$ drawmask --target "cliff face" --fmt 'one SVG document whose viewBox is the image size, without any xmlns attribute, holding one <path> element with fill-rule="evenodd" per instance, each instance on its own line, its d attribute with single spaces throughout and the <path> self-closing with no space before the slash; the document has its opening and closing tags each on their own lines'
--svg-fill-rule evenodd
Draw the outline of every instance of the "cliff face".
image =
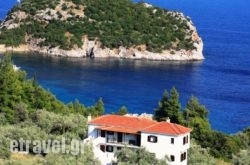
<svg viewBox="0 0 250 165">
<path fill-rule="evenodd" d="M 50 55 L 58 56 L 81 57 L 117 58 L 139 59 L 160 60 L 200 60 L 204 59 L 203 52 L 203 44 L 202 40 L 199 36 L 196 29 L 191 20 L 186 17 L 181 13 L 173 12 L 167 12 L 172 15 L 177 17 L 179 21 L 185 22 L 187 29 L 187 34 L 184 39 L 190 40 L 193 44 L 192 49 L 188 49 L 182 48 L 175 49 L 179 43 L 179 38 L 171 42 L 172 48 L 164 49 L 159 52 L 155 52 L 148 50 L 147 43 L 143 44 L 128 46 L 122 45 L 115 47 L 110 48 L 103 45 L 102 41 L 97 37 L 90 39 L 88 34 L 80 36 L 81 45 L 74 44 L 70 49 L 64 49 L 59 45 L 52 46 L 40 44 L 47 39 L 42 37 L 39 38 L 32 34 L 28 34 L 28 32 L 25 32 L 24 42 L 21 44 L 13 46 L 5 46 L 5 44 L 0 44 L 0 52 L 8 51 L 29 52 L 35 52 Z M 42 26 L 49 25 L 51 21 L 57 20 L 62 21 L 66 21 L 72 18 L 76 17 L 79 19 L 86 17 L 84 12 L 85 6 L 83 5 L 77 5 L 73 3 L 68 1 L 60 0 L 54 9 L 47 8 L 40 10 L 36 11 L 32 16 L 28 13 L 24 11 L 20 10 L 15 11 L 10 14 L 5 21 L 1 23 L 0 30 L 1 28 L 0 34 L 5 32 L 2 30 L 12 30 L 24 25 L 25 24 L 33 24 L 28 20 L 32 19 L 42 24 Z M 66 42 L 70 40 L 73 35 L 69 32 L 65 32 Z M 147 4 L 143 4 L 145 8 L 152 8 L 152 6 Z M 71 8 L 70 13 L 64 9 L 66 4 L 67 8 Z M 152 9 L 153 13 L 160 9 Z M 90 22 L 94 21 L 89 18 Z"/>
</svg>

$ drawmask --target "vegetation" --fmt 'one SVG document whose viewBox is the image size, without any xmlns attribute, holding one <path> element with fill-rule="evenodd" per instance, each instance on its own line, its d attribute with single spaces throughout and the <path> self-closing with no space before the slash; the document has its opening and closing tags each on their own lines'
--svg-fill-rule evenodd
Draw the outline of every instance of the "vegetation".
<svg viewBox="0 0 250 165">
<path fill-rule="evenodd" d="M 187 24 L 188 19 L 182 17 L 180 14 L 162 9 L 153 7 L 147 7 L 142 3 L 133 3 L 129 0 L 117 0 L 113 1 L 107 0 L 65 0 L 61 7 L 62 12 L 57 10 L 56 17 L 52 17 L 51 11 L 45 9 L 50 9 L 56 11 L 55 8 L 59 6 L 59 0 L 52 1 L 46 0 L 23 0 L 20 5 L 15 6 L 9 13 L 7 20 L 13 19 L 10 15 L 17 11 L 24 11 L 28 16 L 26 19 L 20 20 L 17 18 L 13 21 L 21 25 L 11 30 L 7 29 L 1 29 L 0 38 L 0 43 L 10 46 L 18 46 L 19 44 L 28 43 L 33 39 L 38 38 L 45 39 L 40 41 L 40 46 L 47 46 L 54 47 L 58 46 L 64 49 L 71 49 L 76 46 L 81 47 L 83 43 L 82 38 L 83 36 L 87 35 L 90 40 L 97 40 L 101 42 L 103 47 L 116 48 L 120 46 L 129 47 L 140 45 L 146 45 L 148 51 L 159 52 L 166 49 L 171 49 L 175 50 L 184 49 L 190 50 L 194 49 L 194 42 L 191 38 L 192 30 L 190 30 Z M 42 19 L 35 19 L 35 15 L 42 12 L 40 10 L 47 11 L 47 16 L 54 18 L 50 20 Z M 85 17 L 81 17 L 73 12 L 73 10 L 78 10 L 80 5 L 85 7 L 81 12 L 85 14 Z M 61 13 L 66 11 L 69 13 L 66 20 L 62 19 L 65 15 Z M 67 6 L 66 2 L 72 2 L 76 5 Z M 25 36 L 30 38 L 25 41 Z"/>
<path fill-rule="evenodd" d="M 0 164 L 61 164 L 70 164 L 73 162 L 79 163 L 86 162 L 83 164 L 94 164 L 98 165 L 99 161 L 94 156 L 91 145 L 85 145 L 85 154 L 81 154 L 76 157 L 70 154 L 59 154 L 59 155 L 50 153 L 42 152 L 34 157 L 24 156 L 12 154 L 10 152 L 9 145 L 11 140 L 19 140 L 20 138 L 32 140 L 57 140 L 61 141 L 62 137 L 64 137 L 69 141 L 66 141 L 66 148 L 71 146 L 69 142 L 73 139 L 84 140 L 87 136 L 87 123 L 86 116 L 90 114 L 94 116 L 100 116 L 104 111 L 104 105 L 101 98 L 98 100 L 96 104 L 90 107 L 86 107 L 77 100 L 67 105 L 57 100 L 55 96 L 38 85 L 35 76 L 29 80 L 26 79 L 26 72 L 19 70 L 14 70 L 13 67 L 10 56 L 4 56 L 0 61 L 0 150 Z M 20 162 L 16 157 L 25 157 L 24 161 Z M 32 144 L 28 144 L 30 149 L 34 147 Z"/>
<path fill-rule="evenodd" d="M 208 119 L 208 111 L 204 105 L 200 104 L 196 97 L 192 96 L 188 102 L 185 109 L 183 110 L 180 109 L 178 93 L 175 88 L 172 88 L 170 97 L 167 91 L 165 91 L 162 98 L 159 102 L 158 108 L 155 111 L 154 117 L 156 120 L 163 121 L 169 118 L 171 122 L 183 124 L 193 129 L 192 132 L 192 137 L 196 142 L 198 146 L 198 149 L 201 148 L 206 150 L 206 154 L 208 153 L 212 156 L 216 158 L 221 158 L 228 161 L 232 160 L 234 154 L 239 160 L 245 160 L 244 154 L 249 150 L 250 142 L 250 131 L 246 130 L 242 133 L 232 136 L 233 135 L 228 135 L 218 131 L 212 130 Z M 195 155 L 196 155 L 200 158 L 199 154 L 197 152 L 193 151 Z M 192 159 L 199 162 L 195 157 L 191 156 Z M 239 150 L 243 149 L 244 150 L 240 152 L 241 151 Z M 237 160 L 234 158 L 235 162 Z M 237 155 L 239 153 L 241 154 Z"/>
<path fill-rule="evenodd" d="M 52 139 L 60 141 L 62 137 L 67 138 L 66 147 L 70 147 L 69 142 L 73 139 L 81 140 L 86 138 L 87 134 L 87 121 L 86 117 L 90 114 L 93 116 L 98 116 L 104 114 L 104 103 L 100 98 L 94 106 L 86 107 L 77 100 L 66 105 L 55 98 L 55 96 L 41 87 L 37 82 L 35 76 L 27 81 L 25 72 L 21 70 L 14 70 L 13 65 L 9 56 L 4 56 L 0 61 L 0 165 L 11 164 L 73 164 L 71 162 L 98 165 L 99 161 L 94 156 L 91 145 L 85 145 L 85 153 L 80 155 L 60 154 L 46 153 L 46 149 L 42 149 L 40 154 L 33 153 L 28 155 L 10 153 L 9 146 L 11 140 L 19 140 L 20 138 L 32 140 L 45 140 Z M 212 130 L 208 118 L 208 111 L 205 106 L 199 103 L 198 99 L 192 96 L 183 110 L 181 110 L 179 100 L 179 95 L 176 89 L 172 88 L 170 94 L 166 90 L 159 103 L 159 107 L 155 111 L 155 118 L 160 121 L 165 120 L 168 116 L 172 122 L 180 123 L 192 128 L 192 142 L 188 160 L 190 165 L 211 164 L 219 164 L 218 159 L 230 162 L 235 165 L 249 165 L 250 141 L 250 127 L 234 135 L 229 135 L 216 131 Z M 116 153 L 119 164 L 164 164 L 164 160 L 158 160 L 144 149 L 132 150 L 125 148 Z M 117 113 L 121 115 L 127 113 L 126 107 L 122 107 Z M 29 144 L 29 148 L 33 148 L 33 144 Z"/>
<path fill-rule="evenodd" d="M 164 159 L 160 160 L 156 159 L 155 155 L 154 155 L 149 152 L 144 148 L 136 149 L 131 149 L 124 147 L 126 148 L 121 149 L 121 150 L 116 152 L 115 155 L 117 158 L 117 162 L 122 165 L 132 165 L 130 164 L 137 165 L 166 165 L 166 160 L 168 159 Z"/>
<path fill-rule="evenodd" d="M 235 135 L 233 135 L 240 139 L 241 142 L 243 146 L 240 151 L 241 152 L 235 153 L 233 155 L 233 159 L 232 163 L 235 165 L 250 165 L 250 157 L 249 159 L 250 151 L 250 127 L 246 129 L 241 132 L 240 132 Z"/>
<path fill-rule="evenodd" d="M 78 100 L 75 100 L 74 102 L 67 105 L 56 99 L 56 98 L 51 92 L 44 90 L 36 81 L 35 75 L 31 80 L 26 80 L 26 73 L 20 70 L 16 71 L 13 68 L 11 60 L 9 56 L 6 56 L 1 60 L 0 65 L 0 112 L 6 119 L 8 123 L 13 123 L 23 121 L 27 118 L 27 114 L 35 111 L 41 109 L 45 109 L 51 112 L 63 114 L 78 113 L 86 116 L 90 114 L 93 116 L 98 116 L 104 113 L 104 104 L 100 98 L 95 105 L 90 107 L 86 107 L 80 104 Z"/>
<path fill-rule="evenodd" d="M 122 106 L 116 113 L 118 115 L 125 115 L 129 113 L 126 106 Z"/>
<path fill-rule="evenodd" d="M 217 165 L 216 163 L 216 159 L 212 156 L 209 154 L 209 149 L 207 148 L 203 148 L 199 145 L 193 140 L 191 142 L 191 146 L 189 151 L 188 162 L 191 165 Z"/>
<path fill-rule="evenodd" d="M 250 159 L 249 157 L 250 153 L 250 149 L 246 149 L 248 150 L 241 150 L 237 155 L 233 155 L 233 159 L 232 163 L 235 165 L 250 165 Z"/>
<path fill-rule="evenodd" d="M 171 122 L 180 124 L 184 122 L 183 121 L 181 113 L 180 114 L 181 106 L 179 100 L 179 94 L 177 90 L 173 87 L 171 90 L 171 94 L 170 97 L 167 90 L 165 90 L 162 99 L 160 100 L 158 108 L 155 111 L 154 119 L 158 121 L 166 121 L 168 117 L 171 121 Z"/>
</svg>

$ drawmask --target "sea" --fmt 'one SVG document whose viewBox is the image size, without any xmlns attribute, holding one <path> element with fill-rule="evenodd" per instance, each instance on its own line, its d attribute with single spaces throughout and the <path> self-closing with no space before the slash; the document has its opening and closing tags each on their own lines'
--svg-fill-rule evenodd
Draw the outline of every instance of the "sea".
<svg viewBox="0 0 250 165">
<path fill-rule="evenodd" d="M 126 106 L 130 113 L 153 113 L 165 89 L 169 91 L 173 86 L 179 91 L 182 108 L 184 109 L 189 98 L 193 95 L 199 99 L 200 103 L 204 104 L 209 111 L 209 120 L 213 129 L 230 134 L 236 133 L 250 126 L 250 12 L 249 8 L 250 4 L 249 0 L 168 0 L 145 0 L 143 1 L 156 6 L 171 10 L 182 12 L 191 18 L 204 42 L 204 55 L 206 59 L 204 61 L 184 62 L 167 62 L 159 61 L 104 59 L 95 59 L 51 57 L 26 54 L 13 54 L 13 60 L 15 64 L 25 70 L 29 77 L 36 75 L 40 84 L 46 89 L 52 92 L 59 99 L 66 103 L 68 103 L 77 99 L 87 106 L 93 105 L 99 98 L 103 99 L 105 106 L 106 113 L 116 112 L 122 106 Z M 0 19 L 4 19 L 8 10 L 18 2 L 11 0 L 5 1 L 0 0 Z"/>
</svg>

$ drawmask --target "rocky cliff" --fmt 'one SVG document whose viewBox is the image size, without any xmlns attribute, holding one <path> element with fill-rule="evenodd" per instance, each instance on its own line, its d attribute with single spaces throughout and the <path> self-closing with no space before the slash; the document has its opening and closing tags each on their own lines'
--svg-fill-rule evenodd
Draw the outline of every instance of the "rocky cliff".
<svg viewBox="0 0 250 165">
<path fill-rule="evenodd" d="M 0 52 L 9 51 L 16 51 L 20 52 L 24 51 L 29 52 L 35 52 L 50 55 L 58 56 L 81 57 L 119 58 L 139 59 L 160 60 L 200 60 L 204 59 L 203 52 L 203 44 L 202 40 L 199 36 L 195 27 L 191 20 L 183 15 L 182 13 L 172 12 L 166 12 L 180 22 L 184 22 L 186 27 L 185 32 L 184 40 L 188 40 L 192 44 L 191 48 L 182 47 L 176 46 L 180 44 L 180 39 L 178 38 L 170 42 L 170 46 L 166 49 L 164 45 L 160 51 L 148 50 L 149 45 L 147 42 L 143 43 L 128 45 L 118 45 L 114 47 L 105 46 L 99 36 L 92 37 L 88 34 L 81 33 L 81 36 L 75 36 L 80 40 L 80 44 L 72 44 L 70 48 L 65 49 L 59 44 L 41 44 L 49 39 L 41 35 L 49 32 L 44 31 L 38 35 L 27 31 L 32 31 L 27 28 L 34 23 L 31 21 L 35 21 L 42 25 L 40 29 L 35 29 L 38 31 L 48 25 L 55 20 L 64 22 L 68 22 L 73 19 L 77 18 L 79 20 L 87 17 L 84 12 L 87 7 L 83 4 L 76 4 L 70 1 L 64 0 L 60 0 L 51 8 L 46 6 L 32 13 L 25 10 L 22 7 L 18 6 L 11 12 L 9 14 L 5 21 L 2 22 L 0 28 Z M 3 42 L 1 44 L 1 34 L 18 29 L 19 29 L 25 25 L 26 29 L 22 34 L 24 34 L 24 38 L 22 39 L 20 44 L 16 45 L 7 44 Z M 66 30 L 63 35 L 66 44 L 72 40 L 74 35 L 73 33 Z M 144 4 L 140 7 L 149 8 L 155 14 L 159 9 L 154 8 L 148 4 Z M 89 22 L 95 22 L 91 18 L 87 18 Z M 172 28 L 180 29 L 179 27 L 175 26 Z M 150 42 L 154 41 L 152 35 L 152 40 L 149 39 Z M 111 33 L 115 36 L 116 31 Z M 164 26 L 159 28 L 165 28 Z"/>
</svg>

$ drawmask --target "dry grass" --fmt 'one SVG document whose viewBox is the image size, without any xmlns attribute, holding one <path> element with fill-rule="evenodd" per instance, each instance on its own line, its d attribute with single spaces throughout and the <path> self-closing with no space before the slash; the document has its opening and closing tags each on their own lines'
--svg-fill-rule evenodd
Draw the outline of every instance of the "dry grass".
<svg viewBox="0 0 250 165">
<path fill-rule="evenodd" d="M 10 159 L 11 161 L 21 163 L 23 165 L 36 164 L 38 165 L 43 162 L 43 158 L 40 156 L 36 156 L 28 154 L 18 153 L 12 153 Z"/>
<path fill-rule="evenodd" d="M 216 163 L 216 165 L 231 165 L 231 163 L 223 161 L 224 160 L 217 160 Z"/>
</svg>

